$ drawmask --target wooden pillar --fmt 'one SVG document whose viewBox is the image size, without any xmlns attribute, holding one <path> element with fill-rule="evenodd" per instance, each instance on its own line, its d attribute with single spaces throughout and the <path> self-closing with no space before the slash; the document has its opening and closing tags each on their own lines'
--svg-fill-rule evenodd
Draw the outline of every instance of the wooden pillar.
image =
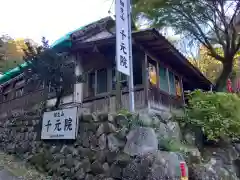
<svg viewBox="0 0 240 180">
<path fill-rule="evenodd" d="M 97 70 L 94 70 L 95 77 L 94 75 L 95 80 L 93 81 L 95 81 L 94 85 L 95 93 L 94 91 L 94 96 L 98 95 L 97 94 L 98 87 L 97 86 L 97 72 L 98 74 Z"/>
<path fill-rule="evenodd" d="M 73 97 L 74 103 L 80 103 L 78 104 L 82 103 L 83 99 L 83 82 L 75 82 L 74 87 L 74 99 Z M 83 71 L 82 62 L 81 64 L 82 60 L 81 57 L 80 57 L 77 52 L 76 55 L 73 57 L 71 57 L 76 59 L 74 59 L 75 63 L 75 76 L 77 77 L 83 75 L 84 72 Z"/>
<path fill-rule="evenodd" d="M 143 62 L 142 60 L 142 66 L 143 66 L 142 71 L 143 83 L 144 87 L 144 91 L 145 97 L 144 95 L 145 99 L 145 105 L 148 105 L 148 93 L 149 89 L 148 76 L 148 57 L 146 53 L 145 52 L 145 57 Z"/>
<path fill-rule="evenodd" d="M 157 82 L 156 86 L 157 84 L 157 89 L 160 89 L 160 83 L 159 85 L 160 81 L 159 70 L 159 64 L 157 60 L 156 63 L 156 76 Z"/>
<path fill-rule="evenodd" d="M 122 108 L 121 95 L 121 85 L 120 81 L 121 77 L 121 73 L 116 69 L 116 109 L 117 111 L 121 109 Z"/>
<path fill-rule="evenodd" d="M 184 94 L 183 83 L 183 79 L 184 78 L 180 77 L 179 78 L 180 87 L 182 92 L 182 97 L 183 105 L 185 105 L 185 99 Z"/>
<path fill-rule="evenodd" d="M 170 111 L 172 110 L 172 104 L 171 95 L 170 90 L 171 92 L 170 85 L 169 72 L 168 68 L 166 68 L 167 79 L 168 83 L 168 91 L 169 95 L 168 96 L 168 100 Z"/>
</svg>

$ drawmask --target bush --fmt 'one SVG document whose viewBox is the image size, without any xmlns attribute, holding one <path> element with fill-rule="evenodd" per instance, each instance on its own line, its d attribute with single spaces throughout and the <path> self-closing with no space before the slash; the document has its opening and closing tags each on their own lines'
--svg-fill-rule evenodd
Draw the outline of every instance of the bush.
<svg viewBox="0 0 240 180">
<path fill-rule="evenodd" d="M 226 137 L 231 138 L 235 140 L 240 140 L 240 98 L 235 94 L 225 93 L 219 92 L 215 93 L 211 92 L 203 92 L 199 90 L 195 91 L 190 93 L 189 96 L 189 103 L 185 110 L 186 110 L 184 121 L 181 123 L 186 123 L 194 126 L 195 127 L 201 127 L 208 140 L 212 140 L 216 141 L 222 138 Z"/>
</svg>

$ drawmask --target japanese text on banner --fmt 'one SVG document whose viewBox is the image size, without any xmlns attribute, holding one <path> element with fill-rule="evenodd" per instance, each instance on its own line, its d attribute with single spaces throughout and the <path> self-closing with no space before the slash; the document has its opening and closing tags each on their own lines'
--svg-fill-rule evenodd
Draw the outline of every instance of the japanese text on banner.
<svg viewBox="0 0 240 180">
<path fill-rule="evenodd" d="M 116 0 L 116 43 L 117 67 L 118 71 L 122 72 L 123 74 L 130 75 L 129 58 L 129 28 L 128 19 L 129 11 L 127 5 L 127 1 L 129 0 Z"/>
</svg>

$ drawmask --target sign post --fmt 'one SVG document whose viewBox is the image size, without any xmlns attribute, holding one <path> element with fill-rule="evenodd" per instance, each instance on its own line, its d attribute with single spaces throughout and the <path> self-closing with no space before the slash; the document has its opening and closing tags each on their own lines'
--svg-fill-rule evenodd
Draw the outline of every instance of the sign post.
<svg viewBox="0 0 240 180">
<path fill-rule="evenodd" d="M 132 41 L 131 20 L 131 1 L 129 0 L 116 0 L 116 30 L 116 57 L 117 71 L 121 72 L 129 77 L 129 99 L 130 111 L 133 112 L 135 111 L 134 95 L 133 74 L 132 52 Z"/>
</svg>

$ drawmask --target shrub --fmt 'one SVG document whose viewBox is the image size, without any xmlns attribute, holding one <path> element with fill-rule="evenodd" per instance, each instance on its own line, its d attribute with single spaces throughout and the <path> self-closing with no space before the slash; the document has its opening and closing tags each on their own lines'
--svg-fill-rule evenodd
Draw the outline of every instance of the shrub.
<svg viewBox="0 0 240 180">
<path fill-rule="evenodd" d="M 189 94 L 189 101 L 188 105 L 185 109 L 185 117 L 183 123 L 191 124 L 196 127 L 201 127 L 204 133 L 209 140 L 213 140 L 217 141 L 221 138 L 225 138 L 226 137 L 234 139 L 240 139 L 240 98 L 235 94 L 226 93 L 220 92 L 215 93 L 211 92 L 203 92 L 199 90 L 195 90 Z"/>
</svg>

